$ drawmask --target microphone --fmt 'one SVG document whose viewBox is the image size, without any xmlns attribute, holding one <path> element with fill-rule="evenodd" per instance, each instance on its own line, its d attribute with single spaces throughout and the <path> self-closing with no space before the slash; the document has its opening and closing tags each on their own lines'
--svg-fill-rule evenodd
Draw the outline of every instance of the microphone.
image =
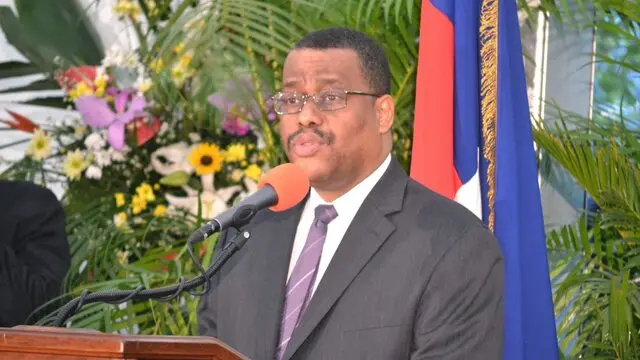
<svg viewBox="0 0 640 360">
<path fill-rule="evenodd" d="M 237 227 L 242 226 L 249 222 L 257 212 L 267 207 L 271 210 L 277 212 L 286 210 L 296 205 L 306 197 L 310 186 L 309 179 L 301 168 L 291 163 L 287 163 L 278 166 L 269 171 L 260 181 L 258 185 L 259 190 L 231 208 L 222 213 L 193 233 L 188 240 L 188 244 L 194 244 L 205 240 L 212 234 L 223 230 L 229 227 Z"/>
<path fill-rule="evenodd" d="M 202 296 L 210 290 L 210 279 L 224 264 L 235 253 L 248 241 L 250 235 L 248 231 L 240 232 L 224 246 L 216 256 L 210 267 L 205 271 L 192 250 L 192 243 L 200 241 L 201 235 L 203 240 L 212 234 L 230 227 L 237 227 L 248 223 L 257 211 L 268 208 L 274 211 L 283 211 L 293 207 L 305 198 L 310 185 L 308 177 L 300 168 L 290 163 L 286 163 L 278 166 L 267 172 L 258 184 L 259 190 L 228 210 L 218 216 L 190 236 L 187 245 L 191 257 L 200 272 L 199 276 L 187 281 L 181 276 L 178 284 L 152 289 L 146 289 L 141 285 L 133 290 L 107 290 L 89 294 L 86 288 L 80 296 L 70 301 L 59 309 L 53 323 L 54 328 L 63 326 L 67 319 L 80 310 L 82 306 L 89 303 L 100 302 L 115 304 L 123 303 L 132 300 L 141 301 L 151 299 L 159 301 L 169 301 L 178 297 L 182 292 L 186 291 L 195 296 Z M 197 293 L 190 291 L 204 284 L 206 288 L 201 292 Z"/>
</svg>

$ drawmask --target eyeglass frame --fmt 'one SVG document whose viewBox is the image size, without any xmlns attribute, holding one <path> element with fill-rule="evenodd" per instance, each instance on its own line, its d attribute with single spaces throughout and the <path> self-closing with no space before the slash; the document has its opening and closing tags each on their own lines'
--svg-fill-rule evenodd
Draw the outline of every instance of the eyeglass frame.
<svg viewBox="0 0 640 360">
<path fill-rule="evenodd" d="M 285 93 L 286 92 L 281 91 L 274 95 L 270 97 L 273 102 L 274 100 L 274 111 L 279 115 L 289 115 L 296 114 L 300 113 L 306 104 L 309 98 L 311 98 L 320 111 L 335 111 L 340 110 L 346 108 L 348 104 L 347 100 L 349 96 L 345 96 L 344 106 L 335 109 L 327 110 L 323 110 L 318 107 L 319 106 L 314 97 L 320 92 L 327 91 L 331 91 L 344 92 L 345 95 L 353 95 L 372 96 L 378 98 L 384 96 L 380 94 L 376 94 L 362 91 L 355 90 L 333 89 L 326 89 L 321 91 L 310 94 L 304 93 L 301 94 L 303 102 L 298 111 L 294 112 L 278 112 L 276 109 L 275 102 L 277 101 L 276 97 Z"/>
</svg>

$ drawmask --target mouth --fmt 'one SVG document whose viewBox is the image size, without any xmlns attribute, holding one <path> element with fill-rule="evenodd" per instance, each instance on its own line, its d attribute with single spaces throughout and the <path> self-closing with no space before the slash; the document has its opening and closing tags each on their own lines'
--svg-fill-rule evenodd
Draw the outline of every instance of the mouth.
<svg viewBox="0 0 640 360">
<path fill-rule="evenodd" d="M 323 140 L 315 134 L 304 133 L 295 137 L 291 142 L 290 147 L 290 151 L 298 157 L 302 158 L 314 156 L 325 144 Z"/>
</svg>

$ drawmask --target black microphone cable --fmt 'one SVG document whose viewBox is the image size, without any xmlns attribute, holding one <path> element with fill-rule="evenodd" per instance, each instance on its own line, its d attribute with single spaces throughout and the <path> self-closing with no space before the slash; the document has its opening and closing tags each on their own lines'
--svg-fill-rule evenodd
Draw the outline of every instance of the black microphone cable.
<svg viewBox="0 0 640 360">
<path fill-rule="evenodd" d="M 146 289 L 141 285 L 132 290 L 107 290 L 94 293 L 90 293 L 85 289 L 80 296 L 70 301 L 58 310 L 57 315 L 53 321 L 52 326 L 57 327 L 62 327 L 68 319 L 78 312 L 85 305 L 90 303 L 101 302 L 111 304 L 120 304 L 131 300 L 136 301 L 153 299 L 162 302 L 167 302 L 175 299 L 182 293 L 186 291 L 195 296 L 202 296 L 210 291 L 210 280 L 215 273 L 223 266 L 234 253 L 244 246 L 251 236 L 248 231 L 239 231 L 224 247 L 214 259 L 210 267 L 206 271 L 193 251 L 193 235 L 187 243 L 188 252 L 194 262 L 200 273 L 197 277 L 187 281 L 181 276 L 178 284 L 158 288 Z M 191 291 L 204 284 L 204 291 L 198 292 Z"/>
</svg>

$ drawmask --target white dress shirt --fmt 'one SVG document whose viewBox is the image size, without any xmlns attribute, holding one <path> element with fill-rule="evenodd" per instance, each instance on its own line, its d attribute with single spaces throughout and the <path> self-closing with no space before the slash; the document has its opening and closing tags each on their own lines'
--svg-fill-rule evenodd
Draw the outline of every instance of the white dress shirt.
<svg viewBox="0 0 640 360">
<path fill-rule="evenodd" d="M 391 159 L 391 155 L 388 155 L 381 165 L 366 178 L 350 190 L 332 202 L 328 203 L 321 198 L 315 189 L 311 188 L 309 197 L 303 210 L 297 229 L 294 241 L 287 280 L 290 276 L 307 239 L 308 233 L 315 217 L 315 207 L 322 204 L 329 204 L 335 206 L 338 216 L 328 224 L 327 234 L 323 247 L 320 262 L 318 267 L 315 281 L 313 285 L 312 294 L 316 289 L 343 237 L 364 200 L 380 179 L 389 166 Z"/>
</svg>

